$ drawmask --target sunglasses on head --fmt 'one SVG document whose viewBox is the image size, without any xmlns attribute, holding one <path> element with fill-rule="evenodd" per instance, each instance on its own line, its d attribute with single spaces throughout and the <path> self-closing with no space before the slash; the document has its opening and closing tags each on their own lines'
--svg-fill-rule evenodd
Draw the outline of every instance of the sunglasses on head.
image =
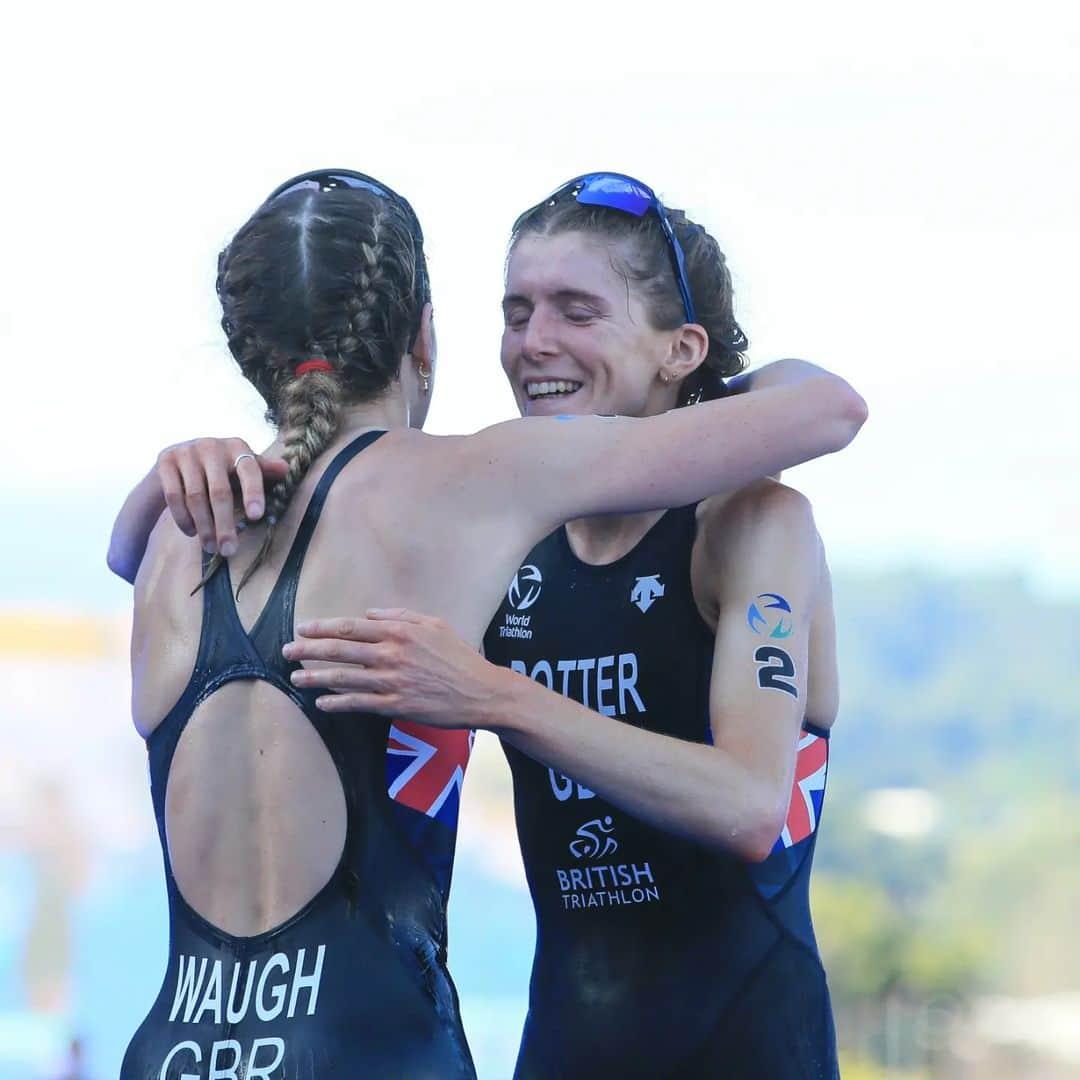
<svg viewBox="0 0 1080 1080">
<path fill-rule="evenodd" d="M 338 189 L 364 190 L 398 205 L 405 213 L 413 240 L 416 259 L 417 282 L 420 298 L 426 298 L 428 289 L 425 265 L 423 254 L 423 233 L 418 219 L 409 202 L 386 185 L 365 174 L 346 169 L 313 170 L 294 177 L 275 188 L 263 202 L 269 202 L 284 195 L 303 190 L 328 191 Z"/>
<path fill-rule="evenodd" d="M 642 218 L 650 209 L 656 214 L 671 254 L 679 291 L 683 302 L 687 322 L 694 324 L 697 320 L 686 271 L 684 253 L 662 203 L 653 190 L 642 182 L 623 174 L 607 172 L 596 172 L 577 177 L 562 185 L 544 200 L 523 214 L 515 221 L 513 230 L 515 234 L 524 221 L 542 207 L 553 205 L 568 194 L 572 194 L 577 202 L 584 205 L 607 207 Z"/>
</svg>

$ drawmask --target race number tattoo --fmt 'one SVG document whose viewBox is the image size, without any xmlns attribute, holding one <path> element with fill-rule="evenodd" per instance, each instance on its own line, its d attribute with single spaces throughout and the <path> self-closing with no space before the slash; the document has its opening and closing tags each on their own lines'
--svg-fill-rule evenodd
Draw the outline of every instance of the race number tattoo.
<svg viewBox="0 0 1080 1080">
<path fill-rule="evenodd" d="M 754 654 L 754 661 L 760 665 L 757 674 L 758 685 L 762 688 L 782 691 L 798 699 L 798 691 L 794 683 L 786 680 L 794 679 L 796 672 L 794 661 L 786 651 L 777 647 L 760 646 Z"/>
</svg>

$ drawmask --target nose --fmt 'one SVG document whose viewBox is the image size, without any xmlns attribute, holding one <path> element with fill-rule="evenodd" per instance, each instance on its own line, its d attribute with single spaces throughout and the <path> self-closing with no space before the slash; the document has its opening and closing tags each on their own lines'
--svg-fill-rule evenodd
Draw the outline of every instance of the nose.
<svg viewBox="0 0 1080 1080">
<path fill-rule="evenodd" d="M 522 350 L 526 358 L 535 361 L 542 361 L 553 357 L 558 354 L 558 347 L 553 331 L 552 318 L 540 308 L 536 308 L 530 315 L 522 344 Z"/>
</svg>

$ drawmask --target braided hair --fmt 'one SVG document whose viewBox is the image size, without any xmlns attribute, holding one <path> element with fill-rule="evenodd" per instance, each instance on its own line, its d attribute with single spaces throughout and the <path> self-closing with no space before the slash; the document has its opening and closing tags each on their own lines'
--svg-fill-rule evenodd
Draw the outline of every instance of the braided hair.
<svg viewBox="0 0 1080 1080">
<path fill-rule="evenodd" d="M 511 236 L 509 255 L 521 237 L 532 234 L 548 236 L 571 232 L 597 235 L 620 245 L 612 253 L 614 267 L 628 283 L 633 281 L 643 298 L 655 329 L 676 329 L 686 321 L 685 310 L 674 272 L 671 251 L 656 215 L 651 212 L 639 217 L 612 208 L 579 203 L 568 197 L 542 203 L 519 219 Z M 683 380 L 680 390 L 680 405 L 722 397 L 727 393 L 724 379 L 738 374 L 745 366 L 746 336 L 735 318 L 732 280 L 723 251 L 705 228 L 689 219 L 683 211 L 664 207 L 684 254 L 687 277 L 698 321 L 708 334 L 708 350 L 703 363 Z"/>
<path fill-rule="evenodd" d="M 338 433 L 343 406 L 376 399 L 398 378 L 401 357 L 410 349 L 430 294 L 423 252 L 404 210 L 397 202 L 365 190 L 336 188 L 328 190 L 297 190 L 266 201 L 242 227 L 218 258 L 217 291 L 223 310 L 222 324 L 233 358 L 266 403 L 266 419 L 278 428 L 288 472 L 268 493 L 265 534 L 261 548 L 238 585 L 237 594 L 269 553 L 276 527 L 313 462 Z M 315 357 L 326 361 L 331 370 L 295 371 L 300 363 Z M 208 568 L 203 585 L 224 560 L 218 556 Z"/>
</svg>

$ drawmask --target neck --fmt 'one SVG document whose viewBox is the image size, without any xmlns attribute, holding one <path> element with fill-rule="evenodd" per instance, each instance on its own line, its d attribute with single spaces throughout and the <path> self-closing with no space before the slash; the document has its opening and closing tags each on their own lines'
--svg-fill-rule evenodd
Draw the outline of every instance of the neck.
<svg viewBox="0 0 1080 1080">
<path fill-rule="evenodd" d="M 399 427 L 410 426 L 410 410 L 408 404 L 400 390 L 400 385 L 395 383 L 390 389 L 376 400 L 343 407 L 341 413 L 338 434 L 346 434 L 366 428 L 390 429 Z"/>
<path fill-rule="evenodd" d="M 567 523 L 566 528 L 570 545 L 576 556 L 584 562 L 596 565 L 602 565 L 616 561 L 632 549 L 665 512 L 663 509 L 631 514 L 611 514 L 578 519 Z"/>
</svg>

